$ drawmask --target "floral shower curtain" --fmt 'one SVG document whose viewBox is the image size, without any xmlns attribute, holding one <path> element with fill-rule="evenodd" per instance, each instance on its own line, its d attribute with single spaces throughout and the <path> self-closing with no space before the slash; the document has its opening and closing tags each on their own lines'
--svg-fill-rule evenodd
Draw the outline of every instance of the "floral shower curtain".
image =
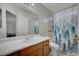
<svg viewBox="0 0 79 59">
<path fill-rule="evenodd" d="M 68 50 L 71 45 L 72 47 L 74 37 L 77 31 L 77 23 L 78 25 L 77 20 L 77 6 L 74 6 L 72 7 L 62 11 L 55 14 L 54 15 L 54 25 L 53 25 L 54 39 L 55 43 L 57 43 L 62 49 L 63 47 L 64 44 L 65 46 L 66 52 Z"/>
</svg>

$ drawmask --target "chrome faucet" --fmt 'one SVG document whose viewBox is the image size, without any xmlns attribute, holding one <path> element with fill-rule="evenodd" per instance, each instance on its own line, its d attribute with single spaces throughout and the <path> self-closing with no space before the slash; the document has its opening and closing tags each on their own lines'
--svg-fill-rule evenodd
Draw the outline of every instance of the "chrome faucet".
<svg viewBox="0 0 79 59">
<path fill-rule="evenodd" d="M 30 37 L 25 37 L 25 40 L 30 39 Z"/>
</svg>

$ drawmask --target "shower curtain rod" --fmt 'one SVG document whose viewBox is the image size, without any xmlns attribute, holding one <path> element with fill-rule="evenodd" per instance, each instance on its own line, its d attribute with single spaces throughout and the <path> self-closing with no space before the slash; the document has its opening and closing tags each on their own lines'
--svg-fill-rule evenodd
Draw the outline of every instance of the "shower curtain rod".
<svg viewBox="0 0 79 59">
<path fill-rule="evenodd" d="M 78 3 L 75 4 L 63 9 L 56 12 L 53 13 L 55 14 L 62 11 L 67 9 L 78 5 Z"/>
</svg>

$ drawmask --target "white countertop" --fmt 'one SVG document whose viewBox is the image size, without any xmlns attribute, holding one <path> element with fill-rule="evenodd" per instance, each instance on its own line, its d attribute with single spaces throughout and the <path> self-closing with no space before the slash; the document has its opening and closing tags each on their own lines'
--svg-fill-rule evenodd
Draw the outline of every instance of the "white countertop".
<svg viewBox="0 0 79 59">
<path fill-rule="evenodd" d="M 31 46 L 38 43 L 42 42 L 46 40 L 49 40 L 51 38 L 47 37 L 39 36 L 36 36 L 32 37 L 28 39 L 25 40 L 25 37 L 15 38 L 17 37 L 13 38 L 17 40 L 15 40 L 3 42 L 1 43 L 0 41 L 0 55 L 5 56 L 3 55 L 7 55 L 20 50 Z"/>
</svg>

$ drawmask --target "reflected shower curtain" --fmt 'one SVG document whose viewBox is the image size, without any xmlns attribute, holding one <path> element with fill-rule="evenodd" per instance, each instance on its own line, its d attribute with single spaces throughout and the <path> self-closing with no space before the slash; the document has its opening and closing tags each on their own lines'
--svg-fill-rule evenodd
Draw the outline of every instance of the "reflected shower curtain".
<svg viewBox="0 0 79 59">
<path fill-rule="evenodd" d="M 72 7 L 62 11 L 55 14 L 54 15 L 54 22 L 53 26 L 54 38 L 55 43 L 57 43 L 61 49 L 62 48 L 63 48 L 64 45 L 64 51 L 68 51 L 69 49 L 73 44 L 73 40 L 75 35 L 77 31 L 77 9 L 75 5 L 74 7 Z"/>
</svg>

